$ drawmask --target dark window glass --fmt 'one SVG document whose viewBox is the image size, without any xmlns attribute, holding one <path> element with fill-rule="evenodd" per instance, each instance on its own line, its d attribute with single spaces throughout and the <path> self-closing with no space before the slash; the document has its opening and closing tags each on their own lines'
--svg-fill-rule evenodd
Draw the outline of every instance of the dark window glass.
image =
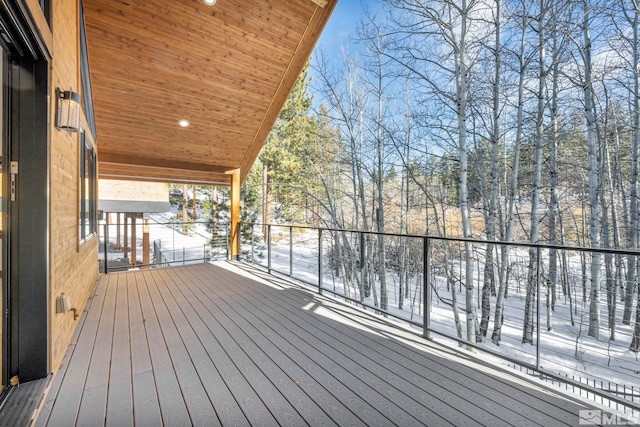
<svg viewBox="0 0 640 427">
<path fill-rule="evenodd" d="M 80 163 L 79 161 L 80 196 L 79 229 L 80 240 L 83 241 L 93 236 L 97 231 L 97 213 L 96 188 L 97 184 L 96 171 L 96 155 L 92 145 L 84 132 L 81 135 Z"/>
</svg>

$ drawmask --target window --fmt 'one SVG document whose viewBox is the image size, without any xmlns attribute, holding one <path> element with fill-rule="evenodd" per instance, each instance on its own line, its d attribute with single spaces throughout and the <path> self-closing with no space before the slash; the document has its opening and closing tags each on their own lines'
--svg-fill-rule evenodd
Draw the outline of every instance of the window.
<svg viewBox="0 0 640 427">
<path fill-rule="evenodd" d="M 84 131 L 81 134 L 81 142 L 79 168 L 80 190 L 80 201 L 79 224 L 80 240 L 83 241 L 87 240 L 97 232 L 97 225 L 96 176 L 96 155 L 91 142 Z"/>
</svg>

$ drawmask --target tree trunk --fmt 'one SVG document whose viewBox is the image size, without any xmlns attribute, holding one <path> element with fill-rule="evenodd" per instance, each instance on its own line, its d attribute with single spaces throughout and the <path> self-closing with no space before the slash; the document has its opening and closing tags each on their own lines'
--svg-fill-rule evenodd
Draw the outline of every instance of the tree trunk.
<svg viewBox="0 0 640 427">
<path fill-rule="evenodd" d="M 539 204 L 541 188 L 541 175 L 544 137 L 543 133 L 545 106 L 546 74 L 547 74 L 545 59 L 545 23 L 546 1 L 540 0 L 540 15 L 538 19 L 538 42 L 539 76 L 537 96 L 538 102 L 536 115 L 535 138 L 535 165 L 531 206 L 530 243 L 539 243 Z M 534 314 L 534 303 L 539 276 L 537 251 L 533 247 L 529 252 L 528 280 L 527 280 L 522 342 L 533 344 Z"/>
<path fill-rule="evenodd" d="M 496 217 L 499 194 L 499 157 L 501 130 L 500 125 L 500 111 L 501 59 L 502 52 L 501 45 L 501 0 L 495 0 L 495 36 L 494 59 L 495 64 L 492 92 L 493 109 L 492 107 L 491 167 L 490 196 L 488 218 L 486 229 L 486 237 L 489 242 L 496 241 Z M 486 249 L 484 281 L 482 291 L 482 308 L 480 330 L 482 337 L 486 337 L 489 324 L 491 308 L 491 294 L 495 294 L 495 274 L 494 257 L 495 247 L 494 243 L 488 243 Z"/>
<path fill-rule="evenodd" d="M 218 219 L 219 221 L 218 215 L 219 209 L 218 205 L 219 203 L 218 188 L 219 187 L 215 186 L 212 189 L 212 213 L 213 231 L 216 232 L 218 227 Z"/>
<path fill-rule="evenodd" d="M 516 135 L 513 150 L 513 160 L 510 185 L 507 198 L 508 202 L 507 224 L 504 239 L 506 241 L 511 241 L 515 222 L 515 202 L 518 185 L 520 158 L 520 149 L 523 136 L 524 84 L 525 86 L 525 72 L 529 62 L 525 59 L 526 37 L 526 32 L 528 25 L 528 17 L 526 12 L 522 16 L 522 21 L 520 25 L 521 35 L 519 46 L 519 70 L 517 116 L 517 122 Z M 495 344 L 499 344 L 501 337 L 501 331 L 504 320 L 504 300 L 507 295 L 507 272 L 509 268 L 509 246 L 501 245 L 501 259 L 498 280 L 499 282 L 494 319 L 494 327 L 491 339 Z"/>
<path fill-rule="evenodd" d="M 464 238 L 472 238 L 472 232 L 469 205 L 468 178 L 468 161 L 467 128 L 466 120 L 468 97 L 468 72 L 466 58 L 466 42 L 465 38 L 468 30 L 468 6 L 466 0 L 462 0 L 460 8 L 460 38 L 457 42 L 458 49 L 454 51 L 455 65 L 456 97 L 456 107 L 460 172 L 458 186 L 461 217 L 461 224 Z M 464 251 L 465 275 L 464 279 L 466 324 L 467 328 L 466 336 L 467 342 L 476 342 L 481 339 L 477 320 L 473 273 L 472 244 L 465 241 Z M 455 31 L 452 38 L 456 38 Z"/>
<path fill-rule="evenodd" d="M 182 232 L 185 236 L 188 232 L 188 224 L 189 220 L 188 215 L 188 187 L 185 183 L 185 185 L 183 185 L 183 192 L 182 215 Z"/>
<path fill-rule="evenodd" d="M 552 47 L 552 85 L 551 118 L 552 133 L 550 142 L 549 165 L 550 184 L 549 229 L 549 243 L 552 245 L 558 245 L 557 232 L 557 215 L 559 206 L 557 193 L 558 181 L 558 148 L 559 136 L 558 113 L 558 97 L 559 89 L 558 85 L 559 73 L 559 54 L 557 22 L 557 14 L 554 14 L 553 36 Z M 553 328 L 553 314 L 556 304 L 558 273 L 557 275 L 558 253 L 557 249 L 549 249 L 549 287 L 550 299 L 547 309 L 547 328 L 550 332 Z"/>
<path fill-rule="evenodd" d="M 598 195 L 599 184 L 598 179 L 599 171 L 595 108 L 593 94 L 590 25 L 589 5 L 587 0 L 583 0 L 584 11 L 583 16 L 583 41 L 584 83 L 583 87 L 584 91 L 585 111 L 587 126 L 587 137 L 589 156 L 589 184 L 590 226 L 589 231 L 591 248 L 600 248 L 600 225 Z M 601 252 L 591 252 L 591 265 L 589 325 L 588 335 L 598 339 L 599 335 L 600 313 L 600 272 Z"/>
<path fill-rule="evenodd" d="M 633 88 L 633 135 L 631 151 L 631 165 L 628 238 L 627 247 L 632 250 L 637 250 L 638 244 L 638 158 L 640 143 L 640 64 L 638 26 L 638 21 L 640 17 L 640 11 L 635 7 L 632 24 L 633 40 L 632 46 L 633 50 Z M 637 262 L 637 258 L 634 254 L 627 257 L 627 274 L 624 310 L 622 324 L 629 325 L 631 320 L 633 305 L 633 298 L 637 282 L 636 266 Z"/>
<path fill-rule="evenodd" d="M 263 234 L 265 242 L 267 241 L 268 225 L 271 221 L 271 207 L 272 191 L 270 179 L 269 168 L 267 164 L 263 164 L 263 172 L 262 176 L 263 192 Z"/>
</svg>

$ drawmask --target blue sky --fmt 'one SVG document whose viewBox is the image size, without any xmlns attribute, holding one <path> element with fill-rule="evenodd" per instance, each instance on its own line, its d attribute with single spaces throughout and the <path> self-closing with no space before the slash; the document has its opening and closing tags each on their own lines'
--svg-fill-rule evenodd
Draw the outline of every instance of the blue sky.
<svg viewBox="0 0 640 427">
<path fill-rule="evenodd" d="M 318 42 L 316 47 L 323 47 L 328 55 L 335 57 L 341 55 L 342 47 L 349 47 L 350 52 L 356 49 L 352 44 L 350 38 L 354 34 L 362 15 L 362 4 L 365 4 L 370 10 L 374 11 L 378 9 L 380 4 L 380 0 L 339 0 L 337 5 Z"/>
</svg>

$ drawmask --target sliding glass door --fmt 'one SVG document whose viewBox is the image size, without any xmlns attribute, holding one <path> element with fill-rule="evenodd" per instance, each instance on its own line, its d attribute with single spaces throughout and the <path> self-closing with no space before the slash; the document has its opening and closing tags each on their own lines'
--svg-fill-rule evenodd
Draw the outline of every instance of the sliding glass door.
<svg viewBox="0 0 640 427">
<path fill-rule="evenodd" d="M 6 364 L 7 358 L 6 351 L 8 346 L 7 341 L 6 323 L 5 315 L 8 302 L 6 297 L 8 294 L 6 275 L 8 273 L 5 260 L 6 256 L 5 243 L 6 245 L 5 232 L 5 214 L 6 210 L 5 190 L 6 181 L 5 176 L 5 160 L 7 140 L 6 130 L 7 117 L 8 117 L 6 104 L 6 84 L 7 78 L 6 74 L 8 67 L 6 66 L 7 56 L 4 50 L 0 47 L 0 142 L 0 251 L 0 359 L 0 394 L 6 383 Z"/>
</svg>

